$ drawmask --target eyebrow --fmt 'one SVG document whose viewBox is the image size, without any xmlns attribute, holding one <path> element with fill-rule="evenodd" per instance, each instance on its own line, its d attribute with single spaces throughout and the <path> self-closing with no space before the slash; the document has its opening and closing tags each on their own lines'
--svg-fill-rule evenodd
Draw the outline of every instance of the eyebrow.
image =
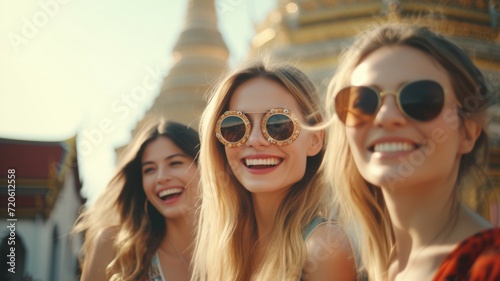
<svg viewBox="0 0 500 281">
<path fill-rule="evenodd" d="M 270 112 L 271 109 L 268 109 L 264 111 L 251 111 L 237 110 L 237 109 L 233 111 L 239 111 L 246 114 L 261 114 Z"/>
<path fill-rule="evenodd" d="M 168 156 L 163 160 L 169 160 L 176 157 L 190 158 L 187 155 L 179 153 L 175 153 L 177 154 L 173 154 Z M 154 164 L 154 162 L 152 161 L 141 162 L 141 167 L 149 164 Z"/>
</svg>

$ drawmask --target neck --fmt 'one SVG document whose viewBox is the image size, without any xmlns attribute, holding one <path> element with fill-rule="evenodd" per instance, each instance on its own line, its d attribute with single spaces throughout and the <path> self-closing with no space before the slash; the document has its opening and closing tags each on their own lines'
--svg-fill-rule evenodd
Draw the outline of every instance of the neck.
<svg viewBox="0 0 500 281">
<path fill-rule="evenodd" d="M 406 248 L 405 244 L 411 246 L 408 250 L 418 248 L 424 245 L 428 245 L 442 229 L 456 217 L 458 204 L 455 197 L 456 187 L 456 180 L 458 173 L 458 163 L 447 176 L 439 179 L 434 179 L 427 182 L 420 182 L 410 185 L 402 183 L 400 186 L 382 188 L 383 194 L 393 227 L 394 234 L 396 239 L 396 245 L 399 250 Z M 411 183 L 410 179 L 407 183 Z"/>
<path fill-rule="evenodd" d="M 443 227 L 449 224 L 451 220 L 456 217 L 457 213 L 458 202 L 454 201 L 450 194 L 438 194 L 419 196 L 409 196 L 403 195 L 401 196 L 384 192 L 384 198 L 391 220 L 397 244 L 402 243 L 410 242 L 413 248 L 428 244 Z"/>
<path fill-rule="evenodd" d="M 401 273 L 405 278 L 408 272 L 416 268 L 425 269 L 432 273 L 435 269 L 427 264 L 417 261 L 423 259 L 431 263 L 439 265 L 441 260 L 433 260 L 427 254 L 428 249 L 436 249 L 429 246 L 440 244 L 445 247 L 452 247 L 457 241 L 452 235 L 460 216 L 460 205 L 453 196 L 455 191 L 454 182 L 450 180 L 436 184 L 422 184 L 418 186 L 402 186 L 394 189 L 382 188 L 384 198 L 391 221 L 395 242 L 390 263 L 395 265 L 393 274 Z"/>
<path fill-rule="evenodd" d="M 190 259 L 192 253 L 193 247 L 193 242 L 195 238 L 195 226 L 196 222 L 188 212 L 187 212 L 185 216 L 179 218 L 166 220 L 166 234 L 160 245 L 160 249 L 168 253 L 175 254 L 180 254 Z"/>
<path fill-rule="evenodd" d="M 266 248 L 270 238 L 270 236 L 273 231 L 275 227 L 276 217 L 279 207 L 285 197 L 286 193 L 282 192 L 277 192 L 273 193 L 256 193 L 252 194 L 253 205 L 255 217 L 256 218 L 257 230 L 259 248 Z"/>
<path fill-rule="evenodd" d="M 442 262 L 458 243 L 471 235 L 488 227 L 488 223 L 486 223 L 458 201 L 455 196 L 458 167 L 456 167 L 455 172 L 440 181 L 420 183 L 416 185 L 403 185 L 391 188 L 383 187 L 382 190 L 385 202 L 390 218 L 395 242 L 390 259 L 389 280 L 398 279 L 429 280 Z"/>
</svg>

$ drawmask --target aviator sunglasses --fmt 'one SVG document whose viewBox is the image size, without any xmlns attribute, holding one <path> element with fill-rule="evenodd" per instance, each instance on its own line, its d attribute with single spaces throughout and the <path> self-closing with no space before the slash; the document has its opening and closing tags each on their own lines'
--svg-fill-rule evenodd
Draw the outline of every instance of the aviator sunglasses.
<svg viewBox="0 0 500 281">
<path fill-rule="evenodd" d="M 296 117 L 288 109 L 282 108 L 275 108 L 268 111 L 264 116 L 261 123 L 261 130 L 263 135 L 269 143 L 279 146 L 289 145 L 298 138 L 300 131 L 299 123 Z M 238 147 L 245 143 L 248 139 L 252 128 L 252 123 L 243 111 L 231 110 L 223 113 L 219 118 L 216 125 L 216 137 L 221 143 L 227 147 Z"/>
<path fill-rule="evenodd" d="M 424 122 L 430 121 L 437 117 L 441 112 L 444 106 L 445 98 L 443 87 L 437 82 L 430 80 L 422 80 L 409 83 L 400 88 L 399 92 L 389 91 L 381 91 L 373 87 L 363 86 L 349 86 L 339 91 L 335 98 L 335 110 L 339 118 L 346 126 L 355 127 L 374 120 L 382 104 L 382 98 L 387 95 L 391 94 L 396 96 L 398 107 L 405 116 L 415 121 Z"/>
</svg>

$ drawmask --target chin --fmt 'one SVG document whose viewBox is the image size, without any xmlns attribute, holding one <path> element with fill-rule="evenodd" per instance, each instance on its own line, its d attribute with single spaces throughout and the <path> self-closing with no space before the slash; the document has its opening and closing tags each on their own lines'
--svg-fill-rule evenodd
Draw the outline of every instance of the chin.
<svg viewBox="0 0 500 281">
<path fill-rule="evenodd" d="M 245 189 L 252 193 L 263 193 L 272 192 L 278 190 L 280 190 L 272 186 L 271 186 L 253 185 L 248 185 L 244 187 L 246 188 Z"/>
</svg>

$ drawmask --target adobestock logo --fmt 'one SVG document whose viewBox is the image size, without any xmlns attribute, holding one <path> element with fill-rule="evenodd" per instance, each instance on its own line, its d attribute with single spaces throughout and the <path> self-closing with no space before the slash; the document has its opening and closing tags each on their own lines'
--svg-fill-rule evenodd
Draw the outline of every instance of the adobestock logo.
<svg viewBox="0 0 500 281">
<path fill-rule="evenodd" d="M 20 54 L 20 48 L 25 45 L 39 33 L 40 29 L 44 28 L 49 22 L 51 18 L 53 18 L 59 14 L 61 6 L 67 4 L 72 0 L 41 0 L 37 2 L 40 8 L 40 9 L 34 13 L 31 17 L 24 17 L 21 19 L 23 24 L 19 33 L 9 32 L 8 37 L 10 43 L 14 50 L 16 54 Z"/>
</svg>

